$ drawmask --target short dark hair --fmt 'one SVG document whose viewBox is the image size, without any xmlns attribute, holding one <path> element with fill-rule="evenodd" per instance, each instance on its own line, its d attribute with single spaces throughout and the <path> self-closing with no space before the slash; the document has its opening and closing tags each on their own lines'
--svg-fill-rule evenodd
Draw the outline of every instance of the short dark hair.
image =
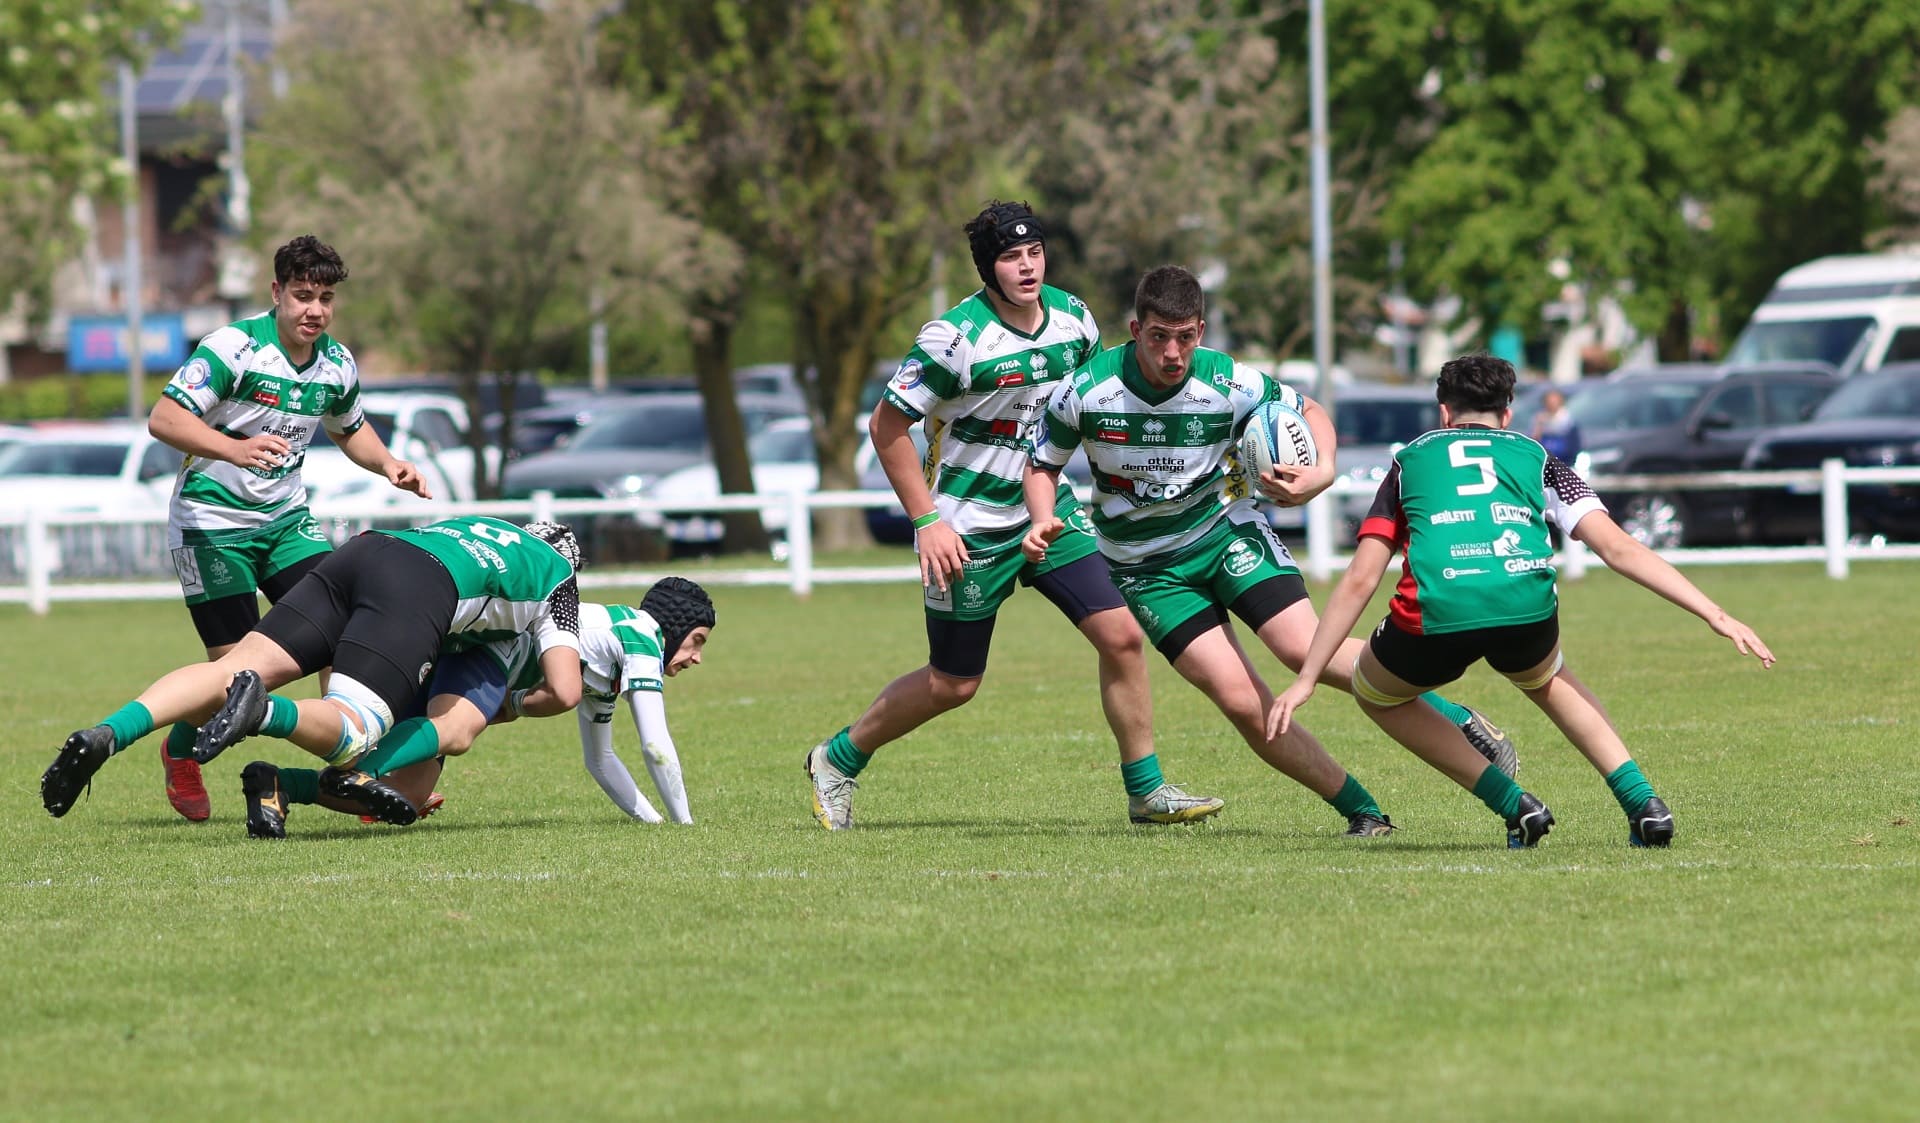
<svg viewBox="0 0 1920 1123">
<path fill-rule="evenodd" d="M 275 280 L 283 287 L 293 280 L 302 280 L 321 285 L 337 285 L 347 279 L 348 271 L 339 254 L 312 234 L 299 236 L 278 248 L 274 256 Z"/>
<path fill-rule="evenodd" d="M 1496 413 L 1511 405 L 1516 378 L 1516 374 L 1511 362 L 1485 354 L 1476 353 L 1451 359 L 1443 365 L 1436 383 L 1436 400 L 1454 411 Z"/>
<path fill-rule="evenodd" d="M 1136 289 L 1134 304 L 1135 318 L 1143 324 L 1151 314 L 1170 324 L 1203 317 L 1205 309 L 1204 293 L 1198 280 L 1191 271 L 1176 265 L 1163 265 L 1149 270 L 1141 279 Z"/>
</svg>

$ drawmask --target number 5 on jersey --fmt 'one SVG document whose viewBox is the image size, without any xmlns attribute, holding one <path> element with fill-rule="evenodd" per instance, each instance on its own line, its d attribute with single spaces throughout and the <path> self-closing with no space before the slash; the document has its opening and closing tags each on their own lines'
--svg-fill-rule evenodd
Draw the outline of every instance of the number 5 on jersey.
<svg viewBox="0 0 1920 1123">
<path fill-rule="evenodd" d="M 1468 440 L 1451 443 L 1449 450 L 1450 461 L 1453 467 L 1478 470 L 1479 482 L 1459 484 L 1455 489 L 1460 496 L 1481 495 L 1494 491 L 1497 486 L 1492 457 L 1471 455 L 1471 450 L 1490 450 L 1493 442 L 1484 440 Z"/>
</svg>

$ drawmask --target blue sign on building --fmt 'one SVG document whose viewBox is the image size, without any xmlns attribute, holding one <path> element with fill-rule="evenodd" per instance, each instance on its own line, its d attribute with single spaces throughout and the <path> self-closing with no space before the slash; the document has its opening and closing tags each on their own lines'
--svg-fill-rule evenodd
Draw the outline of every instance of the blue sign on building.
<svg viewBox="0 0 1920 1123">
<path fill-rule="evenodd" d="M 67 366 L 75 372 L 124 371 L 128 366 L 126 317 L 74 317 L 69 320 Z M 171 373 L 186 357 L 187 351 L 184 318 L 178 314 L 152 314 L 144 317 L 141 334 L 146 369 L 151 373 Z"/>
</svg>

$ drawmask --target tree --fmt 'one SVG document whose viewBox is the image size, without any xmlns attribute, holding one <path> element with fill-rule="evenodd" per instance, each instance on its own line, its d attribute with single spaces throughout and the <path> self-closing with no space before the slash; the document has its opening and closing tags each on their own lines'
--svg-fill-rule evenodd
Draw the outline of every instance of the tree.
<svg viewBox="0 0 1920 1123">
<path fill-rule="evenodd" d="M 1546 265 L 1565 261 L 1569 280 L 1621 296 L 1630 318 L 1660 339 L 1664 358 L 1685 358 L 1697 318 L 1736 326 L 1781 270 L 1810 256 L 1859 248 L 1871 224 L 1866 147 L 1911 88 L 1920 9 L 1865 0 L 1694 0 L 1570 0 L 1523 5 L 1501 0 L 1390 0 L 1353 9 L 1336 24 L 1335 111 L 1368 122 L 1422 120 L 1430 130 L 1395 181 L 1387 225 L 1409 241 L 1411 270 L 1427 292 L 1454 291 L 1490 323 L 1531 324 L 1564 284 Z"/>
<path fill-rule="evenodd" d="M 1273 20 L 1258 4 L 1138 5 L 1137 22 L 1149 30 L 1130 56 L 1111 55 L 1119 97 L 1079 100 L 1060 130 L 1065 156 L 1032 169 L 1042 194 L 1056 201 L 1083 259 L 1080 263 L 1109 322 L 1125 323 L 1136 281 L 1144 269 L 1163 262 L 1225 266 L 1225 282 L 1214 303 L 1234 334 L 1286 356 L 1308 340 L 1312 325 L 1304 38 L 1286 40 L 1291 23 Z M 1342 151 L 1334 185 L 1338 334 L 1350 340 L 1364 336 L 1380 289 L 1380 172 L 1366 151 Z"/>
<path fill-rule="evenodd" d="M 0 316 L 22 296 L 32 305 L 43 305 L 54 269 L 71 259 L 80 234 L 72 218 L 75 197 L 127 189 L 129 170 L 121 166 L 114 142 L 112 73 L 119 61 L 139 62 L 178 33 L 193 6 L 176 0 L 126 0 L 109 6 L 83 0 L 39 0 L 35 3 L 0 5 Z"/>
<path fill-rule="evenodd" d="M 1048 143 L 1047 126 L 1101 60 L 1094 50 L 1113 27 L 1104 16 L 1116 4 L 1088 2 L 1069 13 L 1043 0 L 804 0 L 779 5 L 726 0 L 664 0 L 628 8 L 606 26 L 607 39 L 629 59 L 628 80 L 673 114 L 683 146 L 710 163 L 688 213 L 750 253 L 791 294 L 800 362 L 819 371 L 811 386 L 823 488 L 854 487 L 859 395 L 873 371 L 881 328 L 923 294 L 933 247 L 955 247 L 959 225 L 984 202 L 983 188 L 1013 152 Z M 724 367 L 730 309 L 739 295 L 718 290 L 699 314 L 711 334 L 701 363 Z M 828 512 L 821 520 L 821 542 L 828 547 L 864 539 L 863 521 L 853 512 Z"/>
<path fill-rule="evenodd" d="M 459 0 L 305 0 L 296 10 L 283 58 L 293 84 L 262 122 L 248 158 L 266 201 L 261 228 L 283 234 L 314 230 L 336 243 L 350 264 L 354 331 L 457 375 L 476 418 L 481 376 L 495 376 L 506 421 L 498 440 L 510 448 L 514 379 L 558 339 L 584 332 L 595 313 L 595 291 L 607 316 L 617 316 L 700 287 L 738 266 L 733 256 L 661 206 L 679 171 L 658 157 L 666 121 L 619 91 L 599 85 L 583 61 L 591 26 L 581 4 L 475 5 Z M 475 425 L 476 475 L 484 437 Z M 492 495 L 495 482 L 480 478 L 476 490 Z"/>
<path fill-rule="evenodd" d="M 1890 124 L 1884 140 L 1872 146 L 1872 155 L 1878 165 L 1871 186 L 1885 213 L 1887 224 L 1875 233 L 1871 243 L 1881 246 L 1920 241 L 1920 106 L 1909 106 L 1898 114 Z"/>
</svg>

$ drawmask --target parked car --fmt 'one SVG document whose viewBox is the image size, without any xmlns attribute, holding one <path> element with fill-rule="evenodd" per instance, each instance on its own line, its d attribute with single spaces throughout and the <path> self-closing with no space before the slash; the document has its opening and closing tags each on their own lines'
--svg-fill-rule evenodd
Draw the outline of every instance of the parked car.
<svg viewBox="0 0 1920 1123">
<path fill-rule="evenodd" d="M 1821 361 L 1846 375 L 1877 370 L 1886 365 L 1920 360 L 1920 253 L 1910 248 L 1875 254 L 1829 256 L 1799 265 L 1782 274 L 1728 351 L 1728 362 L 1740 365 L 1766 360 Z"/>
<path fill-rule="evenodd" d="M 766 494 L 815 491 L 819 485 L 819 470 L 811 422 L 804 418 L 789 418 L 771 422 L 752 437 L 748 444 L 755 493 Z M 649 511 L 636 516 L 640 525 L 661 531 L 669 541 L 685 545 L 710 545 L 723 540 L 725 525 L 719 511 L 662 513 Z M 679 503 L 696 503 L 717 498 L 721 493 L 718 469 L 704 460 L 663 475 L 643 492 L 646 497 Z M 788 513 L 784 506 L 776 505 L 762 511 L 763 525 L 770 534 L 783 536 L 788 524 Z"/>
<path fill-rule="evenodd" d="M 1828 458 L 1839 458 L 1850 466 L 1890 467 L 1920 465 L 1920 363 L 1909 363 L 1850 378 L 1820 405 L 1809 421 L 1760 433 L 1746 451 L 1743 466 L 1754 471 L 1815 468 Z M 1848 506 L 1852 532 L 1903 539 L 1920 539 L 1920 485 L 1850 486 Z M 1767 493 L 1751 512 L 1756 535 L 1770 541 L 1803 541 L 1819 537 L 1822 524 L 1818 487 Z"/>
<path fill-rule="evenodd" d="M 165 513 L 183 455 L 150 435 L 143 425 L 111 422 L 40 428 L 0 452 L 0 511 L 15 513 L 36 508 L 57 513 L 97 512 L 135 514 Z"/>
<path fill-rule="evenodd" d="M 446 488 L 433 490 L 436 497 L 467 502 L 477 497 L 473 450 L 468 443 L 469 414 L 462 398 L 442 393 L 378 391 L 362 393 L 361 404 L 367 420 L 395 455 L 433 468 L 444 480 Z M 488 478 L 498 476 L 500 457 L 498 450 L 490 447 L 483 450 Z"/>
<path fill-rule="evenodd" d="M 510 498 L 527 498 L 536 490 L 550 490 L 558 497 L 587 498 L 637 496 L 662 475 L 709 458 L 703 401 L 698 394 L 645 395 L 629 402 L 609 402 L 563 446 L 509 463 L 503 481 L 503 494 Z M 784 399 L 741 395 L 738 400 L 746 430 L 750 438 L 776 419 L 800 416 Z"/>
<path fill-rule="evenodd" d="M 1659 370 L 1616 375 L 1583 391 L 1568 407 L 1580 427 L 1590 469 L 1596 475 L 1680 473 L 1738 470 L 1750 443 L 1764 428 L 1805 420 L 1841 383 L 1818 368 L 1792 366 L 1778 369 Z M 1749 513 L 1759 494 L 1752 491 L 1625 491 L 1602 489 L 1599 494 L 1623 529 L 1648 546 L 1662 548 L 1750 539 Z"/>
<path fill-rule="evenodd" d="M 8 447 L 31 438 L 33 434 L 33 430 L 23 427 L 8 425 L 0 425 L 0 452 L 4 452 Z"/>
<path fill-rule="evenodd" d="M 1363 490 L 1342 498 L 1340 508 L 1343 537 L 1350 541 L 1371 507 L 1377 485 L 1386 477 L 1396 451 L 1422 434 L 1441 426 L 1438 405 L 1431 385 L 1408 386 L 1354 383 L 1338 389 L 1334 409 L 1337 442 L 1336 461 L 1341 478 L 1363 485 Z M 1301 508 L 1265 507 L 1274 526 L 1288 529 L 1303 523 Z"/>
</svg>

